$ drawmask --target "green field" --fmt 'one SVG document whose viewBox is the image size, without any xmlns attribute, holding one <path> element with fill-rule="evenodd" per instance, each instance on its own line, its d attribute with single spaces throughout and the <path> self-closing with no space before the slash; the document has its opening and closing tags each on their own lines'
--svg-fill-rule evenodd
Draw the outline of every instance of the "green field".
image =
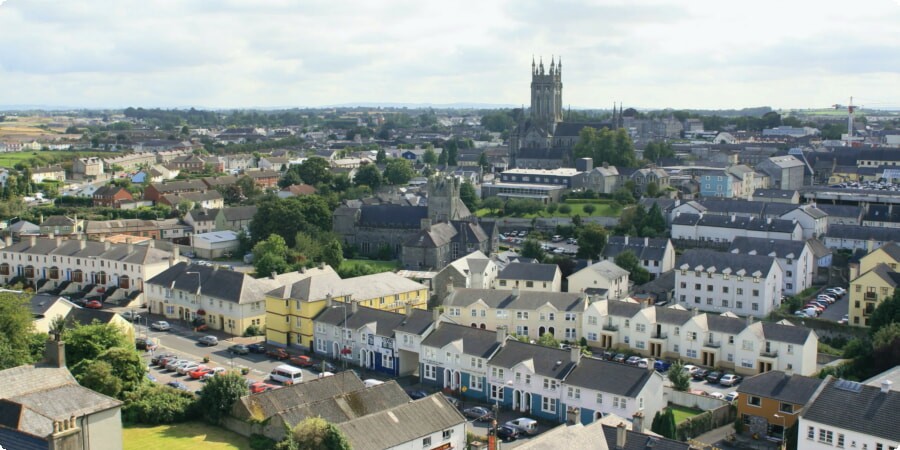
<svg viewBox="0 0 900 450">
<path fill-rule="evenodd" d="M 123 449 L 128 450 L 155 449 L 178 450 L 189 450 L 197 448 L 216 450 L 250 450 L 249 440 L 231 431 L 197 422 L 155 426 L 129 426 L 123 427 Z"/>
<path fill-rule="evenodd" d="M 393 261 L 366 260 L 360 259 L 346 259 L 341 263 L 340 270 L 345 271 L 358 266 L 367 266 L 375 270 L 375 272 L 385 272 L 397 269 L 397 263 Z"/>
<path fill-rule="evenodd" d="M 520 216 L 511 216 L 509 217 L 536 218 L 571 217 L 577 215 L 581 217 L 596 216 L 603 216 L 612 217 L 619 216 L 622 210 L 614 208 L 607 202 L 599 202 L 595 203 L 590 203 L 595 206 L 595 211 L 591 214 L 584 213 L 583 208 L 587 203 L 565 203 L 572 208 L 571 213 L 567 214 L 562 213 L 557 209 L 552 215 L 545 210 L 543 210 L 536 214 L 528 214 Z M 482 208 L 475 212 L 478 217 L 497 217 L 497 215 L 492 215 L 489 210 Z"/>
<path fill-rule="evenodd" d="M 0 153 L 0 167 L 12 167 L 16 164 L 22 162 L 26 162 L 39 157 L 45 161 L 53 160 L 66 161 L 70 161 L 77 157 L 96 156 L 115 156 L 115 154 L 107 152 L 85 152 L 63 151 L 25 151 L 19 152 Z"/>
<path fill-rule="evenodd" d="M 676 425 L 681 423 L 690 418 L 699 414 L 703 412 L 702 410 L 694 408 L 689 408 L 677 405 L 671 405 L 670 403 L 669 407 L 673 412 L 675 417 L 675 421 Z"/>
</svg>

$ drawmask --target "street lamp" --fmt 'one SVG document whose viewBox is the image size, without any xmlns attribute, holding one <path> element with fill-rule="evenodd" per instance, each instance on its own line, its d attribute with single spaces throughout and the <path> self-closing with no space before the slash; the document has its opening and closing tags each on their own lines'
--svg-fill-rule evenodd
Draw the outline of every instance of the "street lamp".
<svg viewBox="0 0 900 450">
<path fill-rule="evenodd" d="M 341 347 L 339 354 L 340 354 L 339 358 L 341 359 L 344 369 L 346 369 L 347 365 L 346 357 L 343 354 L 345 343 L 347 331 L 347 303 L 343 303 L 339 305 L 332 305 L 331 308 L 342 308 L 344 313 L 344 319 L 342 324 Z"/>
<path fill-rule="evenodd" d="M 785 433 L 786 423 L 786 417 L 783 415 L 778 414 L 774 414 L 773 417 L 778 418 L 780 418 L 782 422 L 781 439 L 781 448 L 786 449 Z"/>
</svg>

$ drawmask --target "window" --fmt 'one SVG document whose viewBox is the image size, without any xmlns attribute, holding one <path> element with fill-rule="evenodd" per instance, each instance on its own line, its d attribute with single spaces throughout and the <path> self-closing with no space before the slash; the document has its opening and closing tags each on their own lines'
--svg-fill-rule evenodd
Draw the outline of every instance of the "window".
<svg viewBox="0 0 900 450">
<path fill-rule="evenodd" d="M 477 317 L 478 311 L 479 310 L 473 309 L 470 312 L 471 317 Z"/>
<path fill-rule="evenodd" d="M 526 287 L 530 288 L 533 287 L 533 281 L 526 281 Z"/>
<path fill-rule="evenodd" d="M 736 288 L 736 294 L 739 295 L 743 295 L 743 289 L 741 288 Z"/>
<path fill-rule="evenodd" d="M 709 292 L 713 292 L 714 286 L 712 285 L 707 285 L 707 291 Z"/>
<path fill-rule="evenodd" d="M 590 341 L 597 341 L 597 333 L 595 332 L 588 332 L 587 335 L 587 339 Z"/>
<path fill-rule="evenodd" d="M 544 389 L 546 390 L 555 391 L 557 388 L 558 381 L 554 379 L 546 378 L 544 378 L 543 385 Z"/>
<path fill-rule="evenodd" d="M 528 336 L 528 326 L 517 325 L 516 328 L 516 335 L 519 336 Z"/>
<path fill-rule="evenodd" d="M 499 284 L 502 288 L 503 287 L 507 286 L 507 284 L 506 280 L 499 280 Z"/>
<path fill-rule="evenodd" d="M 597 317 L 595 316 L 588 316 L 588 324 L 591 325 L 596 325 L 598 324 Z"/>
<path fill-rule="evenodd" d="M 496 317 L 499 318 L 504 318 L 508 317 L 507 310 L 497 310 L 496 313 Z"/>
<path fill-rule="evenodd" d="M 725 286 L 723 286 L 722 289 L 722 293 L 727 293 L 725 294 L 729 293 L 729 287 Z"/>
<path fill-rule="evenodd" d="M 759 309 L 759 304 L 757 303 L 752 303 L 751 305 L 751 309 L 754 311 L 758 311 Z"/>
<path fill-rule="evenodd" d="M 680 345 L 676 344 L 673 346 L 673 350 L 675 353 L 679 353 L 680 349 L 679 351 L 679 346 Z"/>
<path fill-rule="evenodd" d="M 793 405 L 789 403 L 786 403 L 782 402 L 779 407 L 779 411 L 785 413 L 789 414 L 793 414 Z"/>
<path fill-rule="evenodd" d="M 814 439 L 815 433 L 815 428 L 811 426 L 809 426 L 807 432 L 807 439 L 811 440 Z"/>
<path fill-rule="evenodd" d="M 748 400 L 747 401 L 748 405 L 753 406 L 760 407 L 761 405 L 761 398 L 757 396 L 748 396 Z"/>
<path fill-rule="evenodd" d="M 483 380 L 481 377 L 475 376 L 470 376 L 469 381 L 469 388 L 474 390 L 481 391 L 483 390 Z"/>
<path fill-rule="evenodd" d="M 628 336 L 624 336 L 623 342 L 626 344 L 630 344 L 630 337 Z"/>
<path fill-rule="evenodd" d="M 602 404 L 603 402 L 603 394 L 601 393 L 597 393 L 596 396 L 596 403 L 598 404 Z"/>
<path fill-rule="evenodd" d="M 554 399 L 547 397 L 542 397 L 542 408 L 541 408 L 543 412 L 552 413 L 556 413 L 556 403 Z"/>
<path fill-rule="evenodd" d="M 699 284 L 695 284 L 695 288 L 693 289 L 697 290 L 701 290 L 701 284 L 697 283 Z"/>
<path fill-rule="evenodd" d="M 681 282 L 680 284 L 680 288 L 682 289 L 686 289 L 686 282 Z"/>
<path fill-rule="evenodd" d="M 526 311 L 517 311 L 516 316 L 517 319 L 520 320 L 527 320 L 529 317 L 529 313 Z"/>
<path fill-rule="evenodd" d="M 630 321 L 629 319 L 625 319 L 624 323 L 624 327 L 626 328 L 630 328 Z"/>
<path fill-rule="evenodd" d="M 447 429 L 449 430 L 444 430 L 442 434 L 442 438 L 443 440 L 447 440 L 450 439 L 453 433 L 453 429 Z"/>
<path fill-rule="evenodd" d="M 503 378 L 504 376 L 504 371 L 502 368 L 492 367 L 491 372 L 493 378 Z"/>
<path fill-rule="evenodd" d="M 635 343 L 635 347 L 638 349 L 645 349 L 645 342 L 643 341 L 636 341 Z"/>
<path fill-rule="evenodd" d="M 574 313 L 566 313 L 565 316 L 565 321 L 575 321 L 576 319 L 576 314 Z"/>
<path fill-rule="evenodd" d="M 787 353 L 789 354 L 793 354 L 793 346 L 792 344 L 788 344 L 787 347 Z"/>
<path fill-rule="evenodd" d="M 570 340 L 574 340 L 576 337 L 576 329 L 574 328 L 565 328 L 565 339 Z"/>
<path fill-rule="evenodd" d="M 638 332 L 643 333 L 646 331 L 646 325 L 644 324 L 636 324 L 635 330 Z"/>
<path fill-rule="evenodd" d="M 741 309 L 743 308 L 743 302 L 741 301 L 736 301 L 736 308 Z"/>
<path fill-rule="evenodd" d="M 686 356 L 690 358 L 697 358 L 697 351 L 693 349 L 687 349 L 686 352 Z"/>
<path fill-rule="evenodd" d="M 838 434 L 837 441 L 837 447 L 839 448 L 843 448 L 844 446 L 844 434 Z"/>
<path fill-rule="evenodd" d="M 424 377 L 425 379 L 434 380 L 436 379 L 436 367 L 432 365 L 428 364 L 424 364 Z"/>
<path fill-rule="evenodd" d="M 422 447 L 427 447 L 431 446 L 432 442 L 432 440 L 430 436 L 422 439 Z"/>
<path fill-rule="evenodd" d="M 713 305 L 713 299 L 711 298 L 707 298 L 707 305 Z"/>
<path fill-rule="evenodd" d="M 502 385 L 491 384 L 491 390 L 490 397 L 492 400 L 503 401 L 504 394 L 504 390 Z"/>
<path fill-rule="evenodd" d="M 580 388 L 578 388 L 568 387 L 567 393 L 567 397 L 571 399 L 580 399 Z"/>
<path fill-rule="evenodd" d="M 729 304 L 728 300 L 722 300 L 721 304 L 723 308 L 724 307 L 728 307 L 729 305 Z"/>
<path fill-rule="evenodd" d="M 680 327 L 677 327 L 677 325 L 674 329 L 674 335 L 678 336 L 679 334 L 680 336 Z"/>
<path fill-rule="evenodd" d="M 531 374 L 525 374 L 525 384 L 527 385 L 531 385 Z"/>
<path fill-rule="evenodd" d="M 759 291 L 758 289 L 754 289 L 753 291 L 752 289 L 752 296 L 755 297 L 759 297 Z"/>
<path fill-rule="evenodd" d="M 818 437 L 819 442 L 828 444 L 832 444 L 833 438 L 833 432 L 829 430 L 821 429 L 819 429 L 819 439 Z"/>
</svg>

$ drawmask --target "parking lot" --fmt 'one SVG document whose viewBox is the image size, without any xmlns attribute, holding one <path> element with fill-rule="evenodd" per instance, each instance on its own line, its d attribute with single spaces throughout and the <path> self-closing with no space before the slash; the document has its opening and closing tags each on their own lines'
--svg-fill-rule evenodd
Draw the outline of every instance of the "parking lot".
<svg viewBox="0 0 900 450">
<path fill-rule="evenodd" d="M 559 255 L 576 256 L 578 249 L 577 241 L 573 238 L 565 238 L 559 237 L 555 240 L 537 240 L 541 247 L 545 252 Z M 502 244 L 514 249 L 520 248 L 529 233 L 524 230 L 519 231 L 512 231 L 505 233 L 501 233 L 500 240 Z"/>
</svg>

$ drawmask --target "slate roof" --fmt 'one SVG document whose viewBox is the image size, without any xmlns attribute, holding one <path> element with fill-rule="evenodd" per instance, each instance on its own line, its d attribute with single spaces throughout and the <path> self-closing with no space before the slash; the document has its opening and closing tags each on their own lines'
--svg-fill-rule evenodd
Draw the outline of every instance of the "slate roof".
<svg viewBox="0 0 900 450">
<path fill-rule="evenodd" d="M 94 257 L 100 259 L 112 260 L 132 264 L 148 264 L 161 262 L 169 259 L 170 253 L 157 248 L 137 245 L 131 247 L 130 252 L 128 244 L 119 244 L 103 243 L 95 241 L 61 240 L 58 244 L 56 239 L 44 238 L 36 238 L 34 247 L 29 239 L 24 239 L 1 250 L 7 252 L 40 255 L 54 255 L 79 258 L 87 258 Z M 83 242 L 85 247 L 81 248 Z"/>
<path fill-rule="evenodd" d="M 367 205 L 360 208 L 361 215 L 359 221 L 359 226 L 366 227 L 420 228 L 421 224 L 421 219 L 427 218 L 428 211 L 427 207 L 417 206 L 385 205 Z"/>
<path fill-rule="evenodd" d="M 510 337 L 501 349 L 489 360 L 488 364 L 496 367 L 510 368 L 527 361 L 531 361 L 535 374 L 562 380 L 575 368 L 576 364 L 571 361 L 571 350 L 564 350 L 556 348 L 545 347 L 540 345 L 521 342 Z"/>
<path fill-rule="evenodd" d="M 364 384 L 354 372 L 348 370 L 336 373 L 332 376 L 313 379 L 282 388 L 257 394 L 246 395 L 237 401 L 232 408 L 232 414 L 236 417 L 246 419 L 251 417 L 262 420 L 267 419 L 277 414 L 300 405 L 316 402 L 334 397 L 343 393 L 356 391 L 366 388 Z"/>
<path fill-rule="evenodd" d="M 200 180 L 186 180 L 184 181 L 179 180 L 175 181 L 171 181 L 160 183 L 150 183 L 159 193 L 166 193 L 182 191 L 205 191 L 209 188 Z"/>
<path fill-rule="evenodd" d="M 692 312 L 678 308 L 664 307 L 654 306 L 656 321 L 660 323 L 664 323 L 676 325 L 680 325 L 689 321 L 692 316 Z"/>
<path fill-rule="evenodd" d="M 766 340 L 802 345 L 806 342 L 808 338 L 813 332 L 810 328 L 795 326 L 769 322 L 755 322 L 749 326 L 753 331 L 763 339 Z"/>
<path fill-rule="evenodd" d="M 194 222 L 215 221 L 220 209 L 191 209 L 188 214 Z"/>
<path fill-rule="evenodd" d="M 519 280 L 530 280 L 551 282 L 555 279 L 560 268 L 555 264 L 537 264 L 513 262 L 507 265 L 497 276 L 498 279 Z"/>
<path fill-rule="evenodd" d="M 481 300 L 491 308 L 496 309 L 509 309 L 534 310 L 541 306 L 549 303 L 560 311 L 584 311 L 586 300 L 580 293 L 546 292 L 521 290 L 515 297 L 512 290 L 456 288 L 444 300 L 444 306 L 457 306 L 464 307 Z"/>
<path fill-rule="evenodd" d="M 640 304 L 618 300 L 607 300 L 607 314 L 619 317 L 633 317 L 642 308 Z"/>
<path fill-rule="evenodd" d="M 21 220 L 9 226 L 8 231 L 12 233 L 40 233 L 40 227 L 37 225 L 25 220 Z"/>
<path fill-rule="evenodd" d="M 720 315 L 706 313 L 702 315 L 705 317 L 706 326 L 709 331 L 718 332 L 730 335 L 736 335 L 743 331 L 746 327 L 746 321 L 742 319 Z"/>
<path fill-rule="evenodd" d="M 826 238 L 854 240 L 871 240 L 884 242 L 891 241 L 900 241 L 900 228 L 880 227 L 868 227 L 857 225 L 830 225 L 826 233 Z"/>
<path fill-rule="evenodd" d="M 795 259 L 799 258 L 806 245 L 806 241 L 783 240 L 779 239 L 771 239 L 748 237 L 735 237 L 728 250 L 729 253 L 750 254 L 773 256 L 779 258 L 788 258 Z"/>
<path fill-rule="evenodd" d="M 61 227 L 70 226 L 74 226 L 76 222 L 74 219 L 65 216 L 59 215 L 54 215 L 46 218 L 40 225 L 42 227 L 48 227 L 46 226 L 54 227 L 58 226 Z"/>
<path fill-rule="evenodd" d="M 794 190 L 768 189 L 760 188 L 753 191 L 753 199 L 766 199 L 770 198 L 785 199 L 791 199 L 798 192 Z"/>
<path fill-rule="evenodd" d="M 395 329 L 405 325 L 411 330 L 422 332 L 432 323 L 432 317 L 430 313 L 409 315 L 367 307 L 357 306 L 346 311 L 346 324 L 344 308 L 326 308 L 317 316 L 312 321 L 355 330 L 372 323 L 376 323 L 376 335 L 390 337 L 394 336 Z"/>
<path fill-rule="evenodd" d="M 430 230 L 420 230 L 404 242 L 405 246 L 413 247 L 436 248 L 442 247 L 448 245 L 458 234 L 457 230 L 449 223 L 444 222 L 431 225 Z"/>
<path fill-rule="evenodd" d="M 566 384 L 611 394 L 634 398 L 638 395 L 652 376 L 653 371 L 619 363 L 589 358 L 582 358 L 580 362 L 566 378 Z"/>
<path fill-rule="evenodd" d="M 226 221 L 240 221 L 251 220 L 256 214 L 258 210 L 257 206 L 253 205 L 248 206 L 229 207 L 221 209 Z"/>
<path fill-rule="evenodd" d="M 74 326 L 75 323 L 86 325 L 93 323 L 95 320 L 102 324 L 108 324 L 112 322 L 118 314 L 107 310 L 97 310 L 88 308 L 76 307 L 71 309 L 65 318 L 66 326 Z"/>
<path fill-rule="evenodd" d="M 817 205 L 817 208 L 821 210 L 831 217 L 840 217 L 858 219 L 862 213 L 862 207 L 853 205 L 838 205 L 822 203 Z"/>
<path fill-rule="evenodd" d="M 705 214 L 700 215 L 683 213 L 673 219 L 673 225 L 704 226 L 711 227 L 763 231 L 788 233 L 793 232 L 798 225 L 793 221 L 782 219 L 761 219 L 754 217 L 732 216 Z"/>
<path fill-rule="evenodd" d="M 282 422 L 292 426 L 310 417 L 320 417 L 333 424 L 345 422 L 367 415 L 380 412 L 409 402 L 409 398 L 405 391 L 393 379 L 384 383 L 370 387 L 342 393 L 335 396 L 314 402 L 306 402 L 276 414 Z"/>
<path fill-rule="evenodd" d="M 40 317 L 44 315 L 46 311 L 59 301 L 68 302 L 67 300 L 57 295 L 45 294 L 37 294 L 31 297 L 30 304 L 31 313 L 36 316 Z"/>
<path fill-rule="evenodd" d="M 337 428 L 341 430 L 354 450 L 379 450 L 395 447 L 416 440 L 411 445 L 420 445 L 422 437 L 457 426 L 466 422 L 465 417 L 440 394 L 434 394 L 427 397 L 400 405 L 390 409 L 358 418 L 350 421 L 337 424 Z"/>
<path fill-rule="evenodd" d="M 284 287 L 279 287 L 269 292 L 268 295 L 283 298 L 312 301 L 325 299 L 329 294 L 333 297 L 350 296 L 356 300 L 365 300 L 373 298 L 426 289 L 426 286 L 391 272 L 386 272 L 345 279 L 341 279 L 339 275 L 332 269 L 326 266 L 324 272 L 306 278 Z"/>
<path fill-rule="evenodd" d="M 891 242 L 884 244 L 881 248 L 884 252 L 896 261 L 900 261 L 900 246 L 895 242 Z"/>
<path fill-rule="evenodd" d="M 178 290 L 193 294 L 199 291 L 203 295 L 238 303 L 249 303 L 264 300 L 265 293 L 270 291 L 279 285 L 276 281 L 266 278 L 256 279 L 240 272 L 202 265 L 196 265 L 180 262 L 164 271 L 147 281 L 147 283 L 170 289 Z"/>
<path fill-rule="evenodd" d="M 798 405 L 806 405 L 809 400 L 822 383 L 821 379 L 798 375 L 789 375 L 781 371 L 774 370 L 759 374 L 744 380 L 737 390 L 739 393 L 763 397 Z"/>
<path fill-rule="evenodd" d="M 621 277 L 626 276 L 630 273 L 610 261 L 605 260 L 593 264 L 569 276 L 569 278 L 582 272 L 583 271 L 590 271 L 593 275 L 602 277 L 608 280 L 614 280 Z"/>
<path fill-rule="evenodd" d="M 610 236 L 601 256 L 605 258 L 614 258 L 625 251 L 630 250 L 634 253 L 638 260 L 662 260 L 669 242 L 669 238 L 646 238 L 619 236 Z M 626 237 L 628 242 L 626 243 Z"/>
<path fill-rule="evenodd" d="M 603 425 L 607 445 L 609 449 L 624 450 L 690 450 L 690 444 L 660 437 L 652 436 L 647 434 L 629 430 L 625 431 L 626 435 L 625 446 L 621 448 L 616 446 L 617 440 L 617 428 L 613 426 Z M 653 419 L 645 417 L 645 421 Z"/>
<path fill-rule="evenodd" d="M 676 262 L 676 270 L 697 270 L 706 271 L 712 268 L 719 274 L 730 268 L 730 274 L 739 275 L 739 271 L 744 270 L 744 276 L 751 276 L 757 271 L 761 273 L 761 277 L 765 277 L 776 263 L 773 257 L 761 255 L 737 254 L 704 249 L 691 249 L 684 252 Z"/>
<path fill-rule="evenodd" d="M 452 323 L 442 322 L 439 326 L 426 337 L 421 343 L 422 346 L 427 346 L 440 349 L 452 342 L 462 340 L 464 354 L 485 358 L 490 357 L 500 345 L 497 341 L 497 332 Z"/>
<path fill-rule="evenodd" d="M 900 411 L 900 392 L 893 390 L 883 393 L 879 387 L 854 384 L 828 376 L 820 389 L 813 397 L 803 414 L 804 419 L 837 428 L 859 432 L 861 434 L 896 442 L 900 441 L 900 429 L 896 412 Z"/>
</svg>

